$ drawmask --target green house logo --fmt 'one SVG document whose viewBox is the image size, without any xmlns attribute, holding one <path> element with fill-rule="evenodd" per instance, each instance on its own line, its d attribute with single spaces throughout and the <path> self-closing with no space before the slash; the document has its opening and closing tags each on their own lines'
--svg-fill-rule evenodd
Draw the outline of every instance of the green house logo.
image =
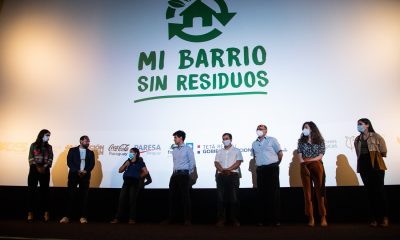
<svg viewBox="0 0 400 240">
<path fill-rule="evenodd" d="M 205 42 L 216 38 L 223 33 L 218 29 L 214 27 L 216 20 L 224 26 L 226 26 L 236 13 L 229 12 L 228 7 L 225 0 L 214 0 L 219 9 L 217 11 L 205 3 L 201 0 L 168 0 L 169 6 L 166 12 L 166 19 L 170 21 L 177 15 L 184 19 L 182 23 L 177 23 L 169 22 L 168 26 L 169 32 L 169 40 L 176 36 L 186 41 L 193 42 Z M 202 23 L 202 27 L 207 28 L 212 28 L 212 30 L 200 35 L 189 34 L 185 29 L 189 28 L 193 28 L 193 23 L 195 18 L 200 18 Z"/>
</svg>

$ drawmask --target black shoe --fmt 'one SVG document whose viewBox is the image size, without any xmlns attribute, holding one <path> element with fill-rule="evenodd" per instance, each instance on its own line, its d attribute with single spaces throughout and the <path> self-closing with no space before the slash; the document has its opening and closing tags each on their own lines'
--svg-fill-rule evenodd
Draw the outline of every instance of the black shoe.
<svg viewBox="0 0 400 240">
<path fill-rule="evenodd" d="M 218 220 L 216 224 L 217 227 L 223 227 L 225 223 L 225 221 L 223 220 Z"/>
<path fill-rule="evenodd" d="M 281 223 L 279 222 L 275 222 L 274 226 L 276 227 L 280 227 L 281 225 Z"/>
<path fill-rule="evenodd" d="M 191 226 L 192 225 L 190 220 L 185 220 L 184 222 L 184 226 Z"/>
<path fill-rule="evenodd" d="M 236 220 L 233 221 L 233 226 L 238 227 L 240 227 L 240 222 Z"/>
<path fill-rule="evenodd" d="M 264 223 L 260 222 L 258 222 L 257 225 L 259 227 L 263 227 L 264 225 Z"/>
<path fill-rule="evenodd" d="M 172 220 L 168 218 L 168 219 L 165 220 L 160 223 L 162 225 L 168 225 L 172 223 Z"/>
</svg>

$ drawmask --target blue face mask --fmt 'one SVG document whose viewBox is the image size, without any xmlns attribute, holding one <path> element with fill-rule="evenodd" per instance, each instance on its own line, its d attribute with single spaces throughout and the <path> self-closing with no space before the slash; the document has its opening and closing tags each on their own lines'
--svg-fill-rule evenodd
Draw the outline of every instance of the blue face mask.
<svg viewBox="0 0 400 240">
<path fill-rule="evenodd" d="M 357 130 L 361 133 L 363 133 L 365 131 L 365 127 L 362 125 L 357 125 Z"/>
<path fill-rule="evenodd" d="M 309 136 L 311 131 L 309 130 L 311 129 L 304 128 L 302 132 L 304 136 Z"/>
<path fill-rule="evenodd" d="M 133 159 L 135 155 L 133 154 L 135 153 L 129 153 L 129 157 L 128 155 L 129 159 Z"/>
</svg>

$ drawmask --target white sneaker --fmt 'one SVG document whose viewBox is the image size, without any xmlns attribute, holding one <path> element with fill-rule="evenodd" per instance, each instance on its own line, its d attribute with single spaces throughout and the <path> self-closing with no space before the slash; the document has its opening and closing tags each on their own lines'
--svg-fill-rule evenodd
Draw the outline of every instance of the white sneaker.
<svg viewBox="0 0 400 240">
<path fill-rule="evenodd" d="M 87 224 L 88 222 L 86 218 L 82 217 L 80 219 L 80 223 L 83 224 Z"/>
<path fill-rule="evenodd" d="M 64 217 L 58 222 L 62 223 L 66 224 L 64 223 L 69 223 L 69 218 L 68 217 Z"/>
</svg>

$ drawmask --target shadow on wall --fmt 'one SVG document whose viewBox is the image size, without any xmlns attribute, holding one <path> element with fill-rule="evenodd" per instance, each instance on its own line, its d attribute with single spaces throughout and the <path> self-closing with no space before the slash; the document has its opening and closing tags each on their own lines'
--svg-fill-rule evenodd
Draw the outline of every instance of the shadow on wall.
<svg viewBox="0 0 400 240">
<path fill-rule="evenodd" d="M 68 177 L 67 155 L 69 150 L 72 146 L 67 145 L 64 150 L 58 157 L 53 167 L 52 168 L 51 176 L 52 178 L 53 186 L 58 187 L 67 187 Z M 95 157 L 95 166 L 91 174 L 90 187 L 93 188 L 99 188 L 103 178 L 102 167 L 101 161 L 99 159 L 99 155 L 98 150 L 94 149 L 93 149 Z"/>
<path fill-rule="evenodd" d="M 248 170 L 251 172 L 252 178 L 252 182 L 253 188 L 257 188 L 257 178 L 256 167 L 257 169 L 256 165 L 255 160 L 253 157 L 249 162 L 249 166 Z"/>
<path fill-rule="evenodd" d="M 92 170 L 90 183 L 90 187 L 93 188 L 99 188 L 101 184 L 103 178 L 102 165 L 100 160 L 99 159 L 99 153 L 97 149 L 93 149 L 95 157 L 95 165 L 93 170 Z"/>
<path fill-rule="evenodd" d="M 110 187 L 118 187 L 116 188 L 122 187 L 123 183 L 123 173 L 119 173 L 119 169 L 121 165 L 122 166 L 126 160 L 124 158 L 123 162 L 115 164 L 115 165 L 112 170 L 111 177 L 111 183 Z"/>
<path fill-rule="evenodd" d="M 294 149 L 293 153 L 292 162 L 290 163 L 289 170 L 289 181 L 290 187 L 302 187 L 302 183 L 300 169 L 300 159 L 298 155 L 298 151 Z"/>
<path fill-rule="evenodd" d="M 351 167 L 349 164 L 348 159 L 344 154 L 340 154 L 337 156 L 336 169 L 336 182 L 337 186 L 359 186 L 359 181 L 355 172 Z"/>
</svg>

